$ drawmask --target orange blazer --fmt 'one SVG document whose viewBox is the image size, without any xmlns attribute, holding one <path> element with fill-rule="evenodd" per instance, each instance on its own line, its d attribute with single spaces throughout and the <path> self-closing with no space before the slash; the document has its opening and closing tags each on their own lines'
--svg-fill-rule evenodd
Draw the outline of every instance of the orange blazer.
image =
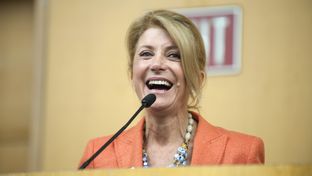
<svg viewBox="0 0 312 176">
<path fill-rule="evenodd" d="M 191 161 L 191 165 L 209 165 L 232 164 L 264 164 L 264 143 L 260 138 L 248 135 L 226 130 L 222 128 L 213 126 L 197 113 L 191 112 L 198 123 L 198 125 L 193 144 L 193 151 Z M 119 168 L 142 167 L 142 153 L 143 137 L 144 117 L 135 126 L 125 131 L 100 154 L 98 156 L 87 168 Z M 85 161 L 103 145 L 111 136 L 107 136 L 94 139 L 89 142 L 86 148 L 83 156 L 80 162 L 80 166 Z"/>
</svg>

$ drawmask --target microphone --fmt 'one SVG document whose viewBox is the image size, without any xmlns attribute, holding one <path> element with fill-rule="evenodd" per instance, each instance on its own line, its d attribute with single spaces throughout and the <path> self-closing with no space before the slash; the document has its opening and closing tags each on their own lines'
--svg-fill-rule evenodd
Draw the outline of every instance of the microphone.
<svg viewBox="0 0 312 176">
<path fill-rule="evenodd" d="M 155 94 L 149 94 L 147 95 L 143 98 L 141 102 L 142 106 L 144 106 L 146 108 L 150 107 L 154 102 L 155 102 L 156 98 Z"/>
<path fill-rule="evenodd" d="M 142 99 L 140 108 L 134 113 L 134 114 L 123 127 L 119 130 L 99 149 L 87 160 L 79 167 L 80 170 L 85 169 L 100 153 L 111 143 L 127 128 L 134 119 L 144 108 L 148 108 L 149 107 L 155 102 L 156 98 L 157 97 L 153 94 L 148 94 Z"/>
</svg>

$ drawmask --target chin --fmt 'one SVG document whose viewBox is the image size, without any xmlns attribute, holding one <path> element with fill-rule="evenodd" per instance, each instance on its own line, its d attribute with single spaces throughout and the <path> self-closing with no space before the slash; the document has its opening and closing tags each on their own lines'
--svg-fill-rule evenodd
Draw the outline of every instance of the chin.
<svg viewBox="0 0 312 176">
<path fill-rule="evenodd" d="M 171 109 L 173 110 L 177 108 L 174 108 L 178 106 L 177 101 L 174 101 L 174 100 L 163 97 L 157 97 L 156 101 L 151 107 L 151 109 L 160 111 L 165 110 Z"/>
</svg>

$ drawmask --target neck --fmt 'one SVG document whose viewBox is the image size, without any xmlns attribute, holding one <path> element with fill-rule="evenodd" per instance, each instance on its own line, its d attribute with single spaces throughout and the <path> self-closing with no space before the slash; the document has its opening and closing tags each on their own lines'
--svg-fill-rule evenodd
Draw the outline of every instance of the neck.
<svg viewBox="0 0 312 176">
<path fill-rule="evenodd" d="M 147 112 L 146 117 L 145 132 L 146 142 L 149 143 L 157 144 L 161 146 L 163 146 L 171 144 L 176 144 L 180 145 L 183 140 L 184 134 L 185 136 L 185 131 L 188 121 L 188 114 L 187 110 L 183 110 L 185 111 L 181 111 L 173 113 L 159 113 Z"/>
<path fill-rule="evenodd" d="M 183 165 L 184 166 L 191 161 L 192 142 L 190 140 L 193 131 L 195 131 L 196 125 L 191 117 L 190 119 L 188 112 L 185 110 L 180 113 L 164 115 L 160 116 L 158 112 L 158 116 L 153 116 L 152 113 L 147 113 L 146 117 L 145 130 L 145 135 L 143 151 L 143 159 L 142 157 L 144 167 L 163 167 L 172 166 L 174 167 Z M 176 159 L 176 155 L 186 158 L 182 160 Z M 189 124 L 193 129 L 189 128 L 186 132 L 186 128 Z M 185 154 L 187 152 L 189 156 Z"/>
</svg>

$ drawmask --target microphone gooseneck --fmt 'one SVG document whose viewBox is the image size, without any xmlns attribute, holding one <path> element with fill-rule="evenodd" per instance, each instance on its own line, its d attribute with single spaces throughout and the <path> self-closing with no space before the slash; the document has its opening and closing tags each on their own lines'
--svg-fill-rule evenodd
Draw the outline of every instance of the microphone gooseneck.
<svg viewBox="0 0 312 176">
<path fill-rule="evenodd" d="M 85 169 L 100 153 L 111 143 L 127 128 L 134 119 L 144 108 L 148 108 L 149 107 L 155 102 L 156 98 L 157 97 L 153 94 L 148 94 L 142 99 L 140 108 L 136 111 L 133 115 L 123 127 L 119 130 L 99 149 L 87 160 L 78 168 L 81 169 Z"/>
</svg>

